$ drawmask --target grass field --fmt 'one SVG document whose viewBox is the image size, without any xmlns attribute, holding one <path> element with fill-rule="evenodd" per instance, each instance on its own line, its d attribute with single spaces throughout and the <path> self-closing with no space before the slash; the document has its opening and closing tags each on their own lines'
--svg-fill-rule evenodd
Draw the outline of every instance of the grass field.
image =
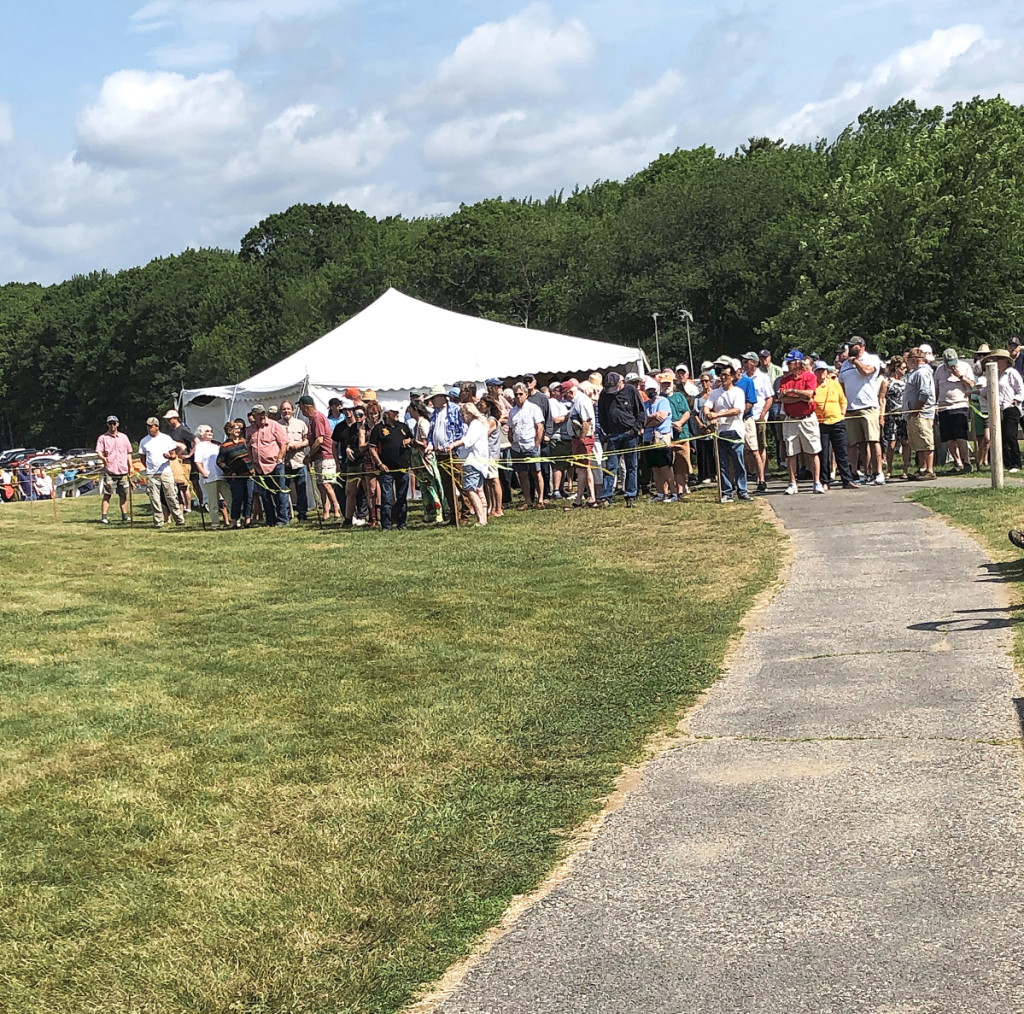
<svg viewBox="0 0 1024 1014">
<path fill-rule="evenodd" d="M 973 534 L 995 562 L 991 568 L 1007 585 L 1017 607 L 1015 611 L 1017 620 L 1024 618 L 1024 562 L 1021 551 L 1008 542 L 1007 531 L 1024 527 L 1024 488 L 1014 485 L 1000 490 L 982 487 L 958 489 L 932 489 L 916 491 L 910 498 L 944 515 Z M 1014 646 L 1015 657 L 1019 672 L 1024 670 L 1024 629 L 1018 622 Z"/>
<path fill-rule="evenodd" d="M 680 708 L 715 678 L 729 637 L 753 599 L 778 573 L 781 536 L 749 505 L 720 506 L 698 497 L 683 505 L 509 516 L 485 529 L 390 532 L 299 529 L 225 532 L 99 526 L 97 500 L 61 501 L 56 523 L 49 504 L 4 506 L 0 515 L 0 618 L 0 1009 L 20 1012 L 385 1012 L 397 1010 L 499 918 L 510 897 L 534 886 L 558 858 L 567 833 L 597 809 L 623 764 L 638 758 L 650 733 L 671 726 Z"/>
</svg>

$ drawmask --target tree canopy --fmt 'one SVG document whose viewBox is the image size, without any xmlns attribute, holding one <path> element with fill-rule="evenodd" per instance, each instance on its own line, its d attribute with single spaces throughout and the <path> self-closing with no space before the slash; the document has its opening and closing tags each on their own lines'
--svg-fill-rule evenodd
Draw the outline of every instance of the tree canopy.
<svg viewBox="0 0 1024 1014">
<path fill-rule="evenodd" d="M 626 181 L 602 181 L 542 200 L 494 197 L 435 218 L 375 218 L 346 206 L 300 204 L 266 218 L 242 237 L 239 251 L 192 250 L 113 274 L 97 272 L 48 287 L 16 283 L 0 286 L 0 442 L 81 443 L 112 410 L 137 434 L 146 416 L 167 407 L 182 386 L 236 382 L 313 340 L 364 307 L 391 286 L 449 309 L 511 323 L 644 347 L 653 356 L 653 314 L 657 311 L 663 360 L 683 356 L 687 345 L 681 309 L 691 311 L 694 356 L 796 345 L 827 353 L 852 333 L 862 334 L 884 355 L 924 340 L 965 350 L 1005 342 L 1024 316 L 1024 205 L 1016 168 L 1024 162 L 1024 107 L 978 98 L 945 111 L 902 101 L 885 110 L 868 110 L 835 139 L 810 146 L 754 136 L 728 156 L 703 147 L 664 154 Z"/>
</svg>

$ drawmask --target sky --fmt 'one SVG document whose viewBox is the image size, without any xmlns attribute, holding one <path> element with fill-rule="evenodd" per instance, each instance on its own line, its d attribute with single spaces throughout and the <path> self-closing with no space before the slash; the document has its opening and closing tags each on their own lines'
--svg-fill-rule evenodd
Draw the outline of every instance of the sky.
<svg viewBox="0 0 1024 1014">
<path fill-rule="evenodd" d="M 444 214 L 486 197 L 537 197 L 635 173 L 661 153 L 708 144 L 728 153 L 755 134 L 801 143 L 834 136 L 868 107 L 884 107 L 904 96 L 928 106 L 997 95 L 1024 104 L 1024 9 L 1009 0 L 873 0 L 713 3 L 702 0 L 443 0 L 435 5 L 415 0 L 0 0 L 0 281 L 52 282 L 101 268 L 113 271 L 201 245 L 235 249 L 248 228 L 295 203 L 335 201 L 379 216 Z"/>
</svg>

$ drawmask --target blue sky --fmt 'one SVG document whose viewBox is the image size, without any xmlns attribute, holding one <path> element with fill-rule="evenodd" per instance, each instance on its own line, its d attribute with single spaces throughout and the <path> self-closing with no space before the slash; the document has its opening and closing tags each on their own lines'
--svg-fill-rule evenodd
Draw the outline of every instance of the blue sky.
<svg viewBox="0 0 1024 1014">
<path fill-rule="evenodd" d="M 841 3 L 566 0 L 449 0 L 434 7 L 419 0 L 107 0 L 89 4 L 65 0 L 9 1 L 0 33 L 0 281 L 53 281 L 100 268 L 114 270 L 202 244 L 235 248 L 249 226 L 297 201 L 339 201 L 378 215 L 443 213 L 486 196 L 535 196 L 636 172 L 661 152 L 708 143 L 728 152 L 754 133 L 803 142 L 834 135 L 868 106 L 885 106 L 905 95 L 929 105 L 998 94 L 1024 103 L 1024 15 L 1006 0 L 850 0 Z"/>
</svg>

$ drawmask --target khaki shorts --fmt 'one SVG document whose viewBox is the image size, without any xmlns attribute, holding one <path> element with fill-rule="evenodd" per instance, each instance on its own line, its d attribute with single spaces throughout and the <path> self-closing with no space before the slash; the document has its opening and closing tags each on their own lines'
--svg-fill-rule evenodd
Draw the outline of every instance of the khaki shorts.
<svg viewBox="0 0 1024 1014">
<path fill-rule="evenodd" d="M 819 454 L 821 450 L 820 432 L 817 418 L 813 415 L 807 418 L 796 420 L 788 419 L 783 422 L 783 436 L 787 456 L 794 456 L 800 453 L 811 454 Z"/>
<path fill-rule="evenodd" d="M 918 415 L 908 415 L 907 420 L 907 425 L 910 447 L 912 452 L 934 451 L 935 442 L 934 437 L 934 420 L 930 418 L 922 418 Z"/>
<path fill-rule="evenodd" d="M 879 442 L 881 438 L 879 422 L 879 409 L 871 409 L 848 412 L 846 418 L 847 439 L 849 445 L 867 442 Z"/>
<path fill-rule="evenodd" d="M 103 472 L 101 475 L 99 487 L 99 491 L 101 495 L 111 495 L 115 494 L 128 496 L 129 490 L 129 479 L 128 475 L 114 475 Z"/>
<path fill-rule="evenodd" d="M 744 441 L 746 449 L 753 452 L 758 452 L 766 450 L 766 442 L 767 422 L 758 420 L 751 417 L 745 420 L 744 424 L 745 428 Z"/>
<path fill-rule="evenodd" d="M 311 473 L 315 481 L 322 481 L 326 482 L 333 481 L 337 476 L 337 470 L 336 463 L 333 458 L 324 458 L 318 461 L 310 461 L 309 468 Z"/>
</svg>

